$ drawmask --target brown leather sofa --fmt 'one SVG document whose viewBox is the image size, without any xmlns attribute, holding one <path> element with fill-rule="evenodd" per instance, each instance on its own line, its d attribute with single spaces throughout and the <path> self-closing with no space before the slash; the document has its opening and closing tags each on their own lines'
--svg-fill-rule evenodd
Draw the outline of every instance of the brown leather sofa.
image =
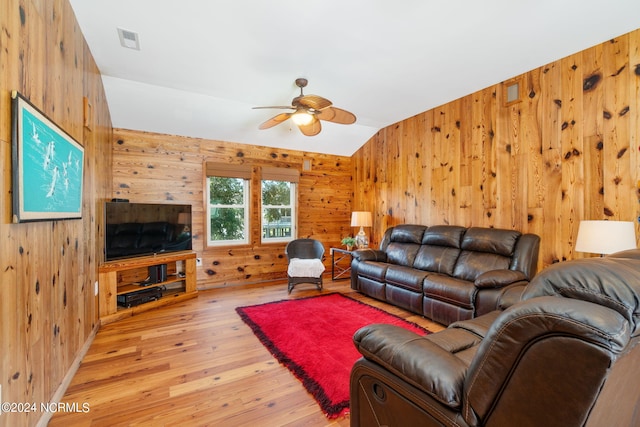
<svg viewBox="0 0 640 427">
<path fill-rule="evenodd" d="M 503 311 L 496 311 L 470 320 L 454 323 L 443 331 L 422 337 L 399 327 L 378 324 L 361 328 L 354 336 L 354 343 L 363 356 L 353 366 L 351 376 L 351 426 L 463 426 L 628 427 L 640 425 L 640 249 L 601 258 L 582 259 L 555 264 L 539 273 L 526 288 L 520 301 Z"/>
<path fill-rule="evenodd" d="M 533 234 L 523 234 L 514 230 L 474 227 L 469 228 L 447 225 L 429 226 L 404 224 L 389 228 L 383 236 L 379 249 L 366 249 L 354 251 L 351 272 L 351 287 L 369 296 L 398 306 L 446 325 L 455 321 L 467 319 L 495 310 L 503 294 L 509 289 L 515 287 L 523 288 L 536 273 L 537 268 L 540 238 Z"/>
</svg>

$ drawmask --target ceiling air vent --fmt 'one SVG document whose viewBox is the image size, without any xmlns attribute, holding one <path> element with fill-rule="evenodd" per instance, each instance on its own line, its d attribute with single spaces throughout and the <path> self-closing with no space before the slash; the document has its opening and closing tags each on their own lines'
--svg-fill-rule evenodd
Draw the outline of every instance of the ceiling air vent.
<svg viewBox="0 0 640 427">
<path fill-rule="evenodd" d="M 120 40 L 120 42 L 123 47 L 137 50 L 141 50 L 140 49 L 138 34 L 135 32 L 118 28 L 117 29 Z"/>
</svg>

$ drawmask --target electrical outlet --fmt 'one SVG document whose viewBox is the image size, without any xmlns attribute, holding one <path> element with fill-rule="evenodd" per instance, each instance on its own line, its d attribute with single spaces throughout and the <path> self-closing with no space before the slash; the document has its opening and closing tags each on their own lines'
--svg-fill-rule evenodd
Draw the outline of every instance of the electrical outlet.
<svg viewBox="0 0 640 427">
<path fill-rule="evenodd" d="M 202 265 L 202 259 L 200 258 L 196 258 L 196 265 L 197 267 L 201 267 Z"/>
<path fill-rule="evenodd" d="M 98 281 L 95 281 L 94 288 L 94 295 L 97 296 L 99 292 L 99 286 Z"/>
</svg>

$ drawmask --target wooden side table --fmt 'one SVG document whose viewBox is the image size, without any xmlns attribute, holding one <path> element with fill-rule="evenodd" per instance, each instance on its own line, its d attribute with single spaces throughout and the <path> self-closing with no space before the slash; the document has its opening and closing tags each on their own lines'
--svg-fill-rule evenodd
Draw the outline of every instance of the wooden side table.
<svg viewBox="0 0 640 427">
<path fill-rule="evenodd" d="M 353 251 L 348 250 L 339 248 L 330 248 L 331 259 L 332 265 L 332 280 L 336 280 L 341 279 L 350 278 L 351 265 L 352 255 Z M 348 265 L 346 266 L 343 264 L 348 260 Z M 336 252 L 339 254 L 336 258 Z"/>
</svg>

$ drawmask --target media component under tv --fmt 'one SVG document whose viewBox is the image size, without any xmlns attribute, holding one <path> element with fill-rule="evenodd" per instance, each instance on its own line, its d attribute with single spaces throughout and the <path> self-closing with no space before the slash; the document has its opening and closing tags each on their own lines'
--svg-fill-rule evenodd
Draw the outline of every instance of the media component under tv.
<svg viewBox="0 0 640 427">
<path fill-rule="evenodd" d="M 155 287 L 153 288 L 149 288 L 120 295 L 117 295 L 117 304 L 123 307 L 129 308 L 135 306 L 143 304 L 148 302 L 153 301 L 159 300 L 162 296 L 162 292 L 160 288 Z"/>
<path fill-rule="evenodd" d="M 192 250 L 191 219 L 191 205 L 176 204 L 115 202 L 107 202 L 105 208 L 105 260 L 109 261 L 117 259 L 188 250 Z"/>
</svg>

